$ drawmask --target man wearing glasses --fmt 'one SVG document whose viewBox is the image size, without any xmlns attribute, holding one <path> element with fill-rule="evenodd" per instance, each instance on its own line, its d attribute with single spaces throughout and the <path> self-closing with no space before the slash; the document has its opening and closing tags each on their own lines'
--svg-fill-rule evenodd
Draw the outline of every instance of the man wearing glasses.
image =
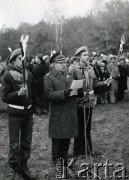
<svg viewBox="0 0 129 180">
<path fill-rule="evenodd" d="M 58 158 L 62 158 L 65 160 L 67 156 L 69 148 L 70 140 L 70 138 L 77 137 L 78 135 L 77 113 L 76 108 L 76 104 L 75 97 L 69 96 L 70 94 L 70 87 L 73 80 L 72 75 L 70 75 L 67 71 L 67 61 L 64 55 L 63 55 L 59 52 L 58 52 L 52 56 L 50 60 L 51 68 L 52 66 L 52 71 L 48 74 L 45 76 L 44 81 L 45 92 L 47 97 L 49 100 L 49 135 L 52 139 L 52 159 L 55 166 L 58 159 Z"/>
</svg>

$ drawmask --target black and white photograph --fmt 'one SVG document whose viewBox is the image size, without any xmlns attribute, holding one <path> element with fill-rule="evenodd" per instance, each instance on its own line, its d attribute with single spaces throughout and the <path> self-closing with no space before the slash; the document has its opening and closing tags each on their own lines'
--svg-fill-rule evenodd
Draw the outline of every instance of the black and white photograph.
<svg viewBox="0 0 129 180">
<path fill-rule="evenodd" d="M 81 179 L 119 180 L 129 179 L 129 0 L 22 0 L 0 0 L 0 180 L 45 180 L 68 179 L 68 180 Z"/>
</svg>

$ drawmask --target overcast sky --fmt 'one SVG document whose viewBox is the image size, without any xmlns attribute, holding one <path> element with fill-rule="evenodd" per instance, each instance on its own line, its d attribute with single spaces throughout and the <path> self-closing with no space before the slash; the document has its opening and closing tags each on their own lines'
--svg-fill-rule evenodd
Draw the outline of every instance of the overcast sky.
<svg viewBox="0 0 129 180">
<path fill-rule="evenodd" d="M 39 22 L 40 20 L 45 19 L 50 19 L 54 18 L 53 13 L 55 12 L 59 14 L 63 14 L 66 18 L 78 15 L 82 16 L 90 12 L 91 9 L 100 8 L 101 8 L 104 2 L 110 0 L 0 0 L 0 27 L 1 29 L 3 25 L 6 25 L 6 27 L 12 27 L 17 28 L 21 22 L 26 22 L 31 24 L 35 24 Z"/>
</svg>

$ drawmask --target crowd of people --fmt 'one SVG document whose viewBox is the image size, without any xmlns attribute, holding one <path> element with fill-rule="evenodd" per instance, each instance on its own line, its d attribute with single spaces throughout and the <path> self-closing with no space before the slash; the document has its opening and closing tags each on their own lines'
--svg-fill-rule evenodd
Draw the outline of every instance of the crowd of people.
<svg viewBox="0 0 129 180">
<path fill-rule="evenodd" d="M 129 73 L 129 61 L 128 57 L 121 55 L 119 61 L 115 67 L 115 69 L 113 74 L 112 81 L 111 85 L 96 88 L 95 90 L 96 100 L 96 105 L 99 104 L 109 104 L 107 103 L 115 104 L 115 103 L 123 100 L 124 98 L 124 92 L 129 89 L 129 79 L 128 81 Z M 43 106 L 43 110 L 41 110 L 39 114 L 46 113 L 47 113 L 48 109 L 48 102 L 46 102 L 44 92 L 38 92 L 43 90 L 44 89 L 40 87 L 43 86 L 43 80 L 42 82 L 43 77 L 51 70 L 49 59 L 50 61 L 50 56 L 48 55 L 43 56 L 39 55 L 40 59 L 39 63 L 37 59 L 38 55 L 34 58 L 31 58 L 31 62 L 27 62 L 27 68 L 31 71 L 34 76 L 36 85 L 37 99 L 39 99 L 39 110 L 41 106 L 42 108 Z M 100 82 L 105 80 L 109 78 L 111 75 L 112 70 L 114 66 L 114 64 L 117 58 L 118 57 L 114 55 L 104 56 L 99 56 L 95 55 L 90 58 L 89 62 L 90 64 L 93 68 L 98 81 Z M 75 55 L 71 57 L 67 57 L 67 70 L 69 73 L 73 73 L 78 63 L 78 59 Z M 41 69 L 41 72 L 38 70 Z"/>
<path fill-rule="evenodd" d="M 119 60 L 119 61 L 115 67 L 114 73 L 113 74 L 112 81 L 111 85 L 96 88 L 95 90 L 96 100 L 96 105 L 99 104 L 107 104 L 109 103 L 114 104 L 119 101 L 122 101 L 124 98 L 124 91 L 128 89 L 129 87 L 129 79 L 128 81 L 129 73 L 129 58 L 122 55 Z M 51 70 L 50 62 L 50 56 L 48 55 L 43 56 L 40 54 L 41 55 L 36 55 L 36 57 L 35 58 L 31 58 L 26 64 L 29 71 L 34 75 L 36 87 L 37 105 L 37 113 L 40 114 L 47 114 L 48 108 L 48 103 L 45 97 L 43 81 L 44 76 Z M 90 58 L 89 62 L 90 64 L 93 68 L 98 81 L 100 82 L 105 80 L 109 78 L 111 75 L 112 70 L 115 62 L 117 58 L 118 57 L 114 55 L 104 56 L 99 56 L 95 55 Z M 67 70 L 69 73 L 73 73 L 78 63 L 78 59 L 75 55 L 71 57 L 67 57 Z"/>
<path fill-rule="evenodd" d="M 96 105 L 99 104 L 106 104 L 110 103 L 113 104 L 124 99 L 124 91 L 128 89 L 129 89 L 129 79 L 128 81 L 129 73 L 129 61 L 128 57 L 122 56 L 121 56 L 117 65 L 115 68 L 111 85 L 96 88 L 95 90 L 96 100 Z M 37 115 L 48 114 L 48 102 L 45 95 L 44 88 L 44 82 L 43 80 L 45 75 L 51 70 L 50 63 L 50 55 L 46 55 L 38 54 L 34 57 L 32 57 L 26 60 L 26 68 L 33 74 L 35 82 L 36 106 L 36 111 Z M 100 82 L 109 78 L 111 74 L 113 67 L 114 64 L 116 60 L 117 56 L 110 55 L 108 56 L 99 56 L 95 55 L 90 58 L 90 64 L 93 68 L 96 76 L 98 80 Z M 71 56 L 73 57 L 67 57 L 67 69 L 69 73 L 73 73 L 73 72 L 76 67 L 78 62 L 78 58 L 75 56 Z M 5 64 L 1 58 L 0 63 L 0 82 L 4 72 Z"/>
<path fill-rule="evenodd" d="M 108 85 L 101 87 L 95 89 L 96 101 L 96 105 L 99 104 L 107 104 L 109 103 L 114 104 L 119 101 L 122 101 L 124 98 L 124 94 L 125 90 L 129 90 L 129 78 L 128 80 L 129 74 L 129 59 L 126 57 L 122 55 L 119 60 L 116 66 L 115 67 L 114 72 L 112 78 L 112 83 L 109 85 Z M 89 61 L 91 66 L 93 67 L 95 74 L 97 78 L 100 82 L 109 78 L 111 75 L 112 69 L 113 71 L 114 64 L 117 58 L 117 56 L 110 55 L 108 56 L 104 56 L 96 57 L 98 56 L 91 57 L 90 61 Z M 74 71 L 74 68 L 76 68 L 76 65 L 78 61 L 77 57 L 71 57 L 70 62 L 68 69 L 70 73 Z"/>
<path fill-rule="evenodd" d="M 26 60 L 25 63 L 26 70 L 25 71 L 25 84 L 23 84 L 22 59 L 22 53 L 20 48 L 14 50 L 11 54 L 6 67 L 0 71 L 2 79 L 1 84 L 2 100 L 8 104 L 9 124 L 9 152 L 8 161 L 11 168 L 13 169 L 14 173 L 13 180 L 24 179 L 33 179 L 37 178 L 33 174 L 29 172 L 27 164 L 31 154 L 31 148 L 34 114 L 37 113 L 38 115 L 49 114 L 49 135 L 52 140 L 52 161 L 55 166 L 59 158 L 63 158 L 64 162 L 68 156 L 68 152 L 71 138 L 74 138 L 73 156 L 78 157 L 85 158 L 86 154 L 93 157 L 95 153 L 93 150 L 91 136 L 91 127 L 93 107 L 98 104 L 106 104 L 111 103 L 113 104 L 124 99 L 124 93 L 129 85 L 129 61 L 127 57 L 121 56 L 117 64 L 115 64 L 117 56 L 90 56 L 89 51 L 87 46 L 84 46 L 77 49 L 74 55 L 70 58 L 63 55 L 61 51 L 53 52 L 49 55 L 36 54 L 36 56 Z M 77 90 L 77 94 L 71 95 L 72 90 L 71 87 L 73 80 L 83 80 L 83 86 Z"/>
</svg>

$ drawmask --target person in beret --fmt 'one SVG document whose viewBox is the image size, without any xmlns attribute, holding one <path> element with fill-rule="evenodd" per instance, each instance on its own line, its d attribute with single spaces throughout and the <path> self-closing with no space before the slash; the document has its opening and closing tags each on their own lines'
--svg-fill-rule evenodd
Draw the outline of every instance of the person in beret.
<svg viewBox="0 0 129 180">
<path fill-rule="evenodd" d="M 70 138 L 77 137 L 78 135 L 78 131 L 77 114 L 75 97 L 71 96 L 69 96 L 71 91 L 70 87 L 73 80 L 73 76 L 67 72 L 67 61 L 65 57 L 62 53 L 58 52 L 51 57 L 50 61 L 52 69 L 49 73 L 45 76 L 44 81 L 45 92 L 47 97 L 49 101 L 49 135 L 52 140 L 52 160 L 55 165 L 58 159 L 58 158 L 62 158 L 65 160 L 67 156 L 69 148 L 70 140 Z"/>
<path fill-rule="evenodd" d="M 74 77 L 74 79 L 78 80 L 80 79 L 84 79 L 83 89 L 80 89 L 78 93 L 77 104 L 78 124 L 79 132 L 79 136 L 74 138 L 74 156 L 85 158 L 86 153 L 91 156 L 94 155 L 93 149 L 92 149 L 91 130 L 91 129 L 92 110 L 95 103 L 94 89 L 99 86 L 102 86 L 109 83 L 109 79 L 105 81 L 101 82 L 98 82 L 94 71 L 92 66 L 90 65 L 89 60 L 90 60 L 88 47 L 87 46 L 83 46 L 83 47 L 78 48 L 76 52 L 75 51 L 75 55 L 79 60 L 77 64 L 76 68 L 73 73 Z M 85 133 L 84 132 L 85 129 L 84 124 L 84 104 L 85 102 L 86 120 L 86 131 Z M 87 151 L 85 148 L 85 137 L 87 142 Z M 86 132 L 86 137 L 85 136 L 85 135 Z M 83 95 L 86 94 L 85 96 Z"/>
<path fill-rule="evenodd" d="M 35 92 L 33 86 L 34 88 L 33 78 L 32 74 L 25 70 L 25 81 L 26 83 L 24 88 L 23 84 L 22 65 L 22 60 L 21 49 L 18 48 L 13 51 L 10 57 L 8 67 L 7 67 L 2 79 L 2 100 L 6 103 L 8 104 L 9 124 L 9 149 L 8 162 L 14 173 L 12 179 L 15 180 L 31 179 L 33 180 L 35 179 L 35 175 L 31 173 L 28 169 L 27 164 L 29 157 L 30 159 L 31 151 L 32 134 L 33 128 L 33 118 L 35 111 L 35 95 L 34 97 Z"/>
</svg>

